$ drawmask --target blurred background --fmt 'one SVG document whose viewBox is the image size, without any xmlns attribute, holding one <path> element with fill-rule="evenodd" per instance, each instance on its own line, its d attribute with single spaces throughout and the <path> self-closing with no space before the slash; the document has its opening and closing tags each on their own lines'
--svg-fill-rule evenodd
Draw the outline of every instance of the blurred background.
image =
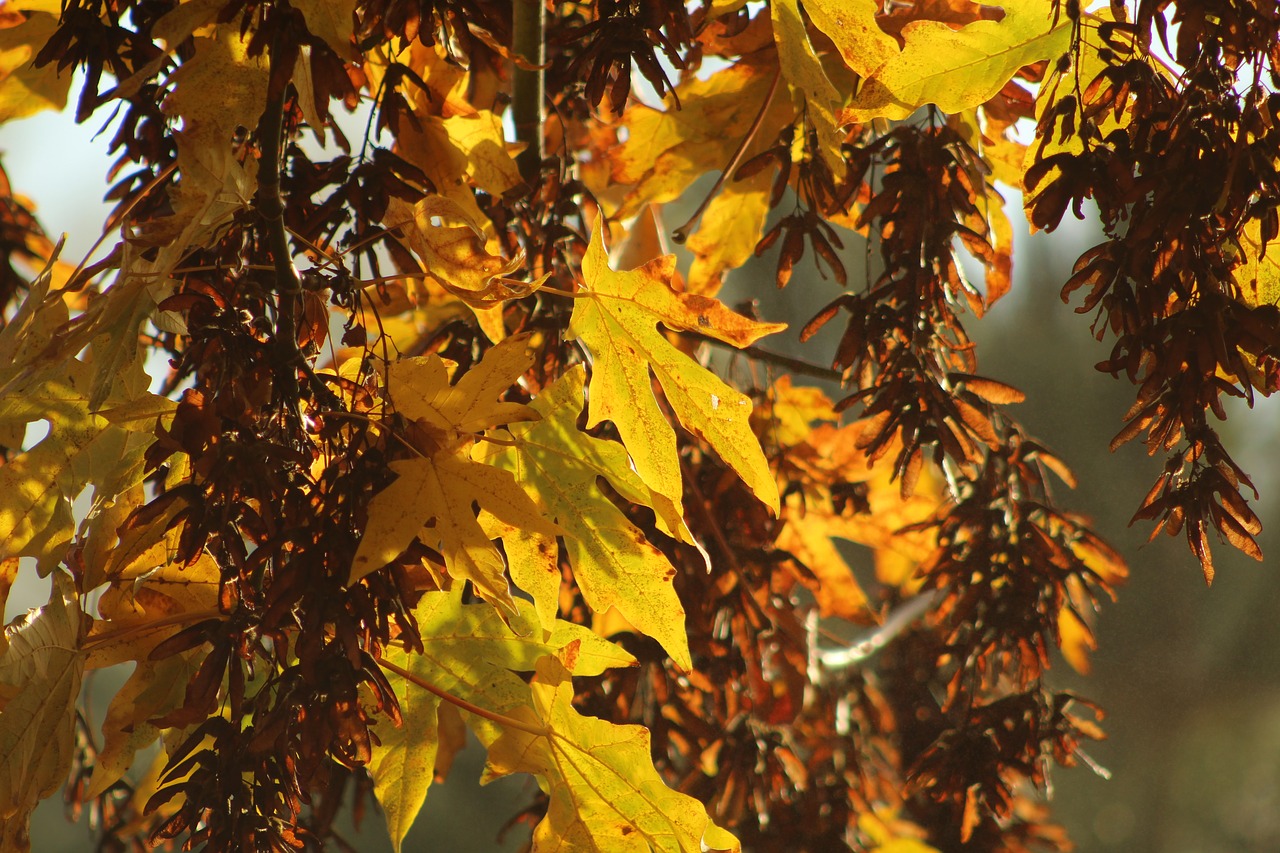
<svg viewBox="0 0 1280 853">
<path fill-rule="evenodd" d="M 1221 429 L 1229 447 L 1263 494 L 1255 508 L 1265 524 L 1260 543 L 1269 558 L 1259 565 L 1221 543 L 1215 550 L 1217 576 L 1209 589 L 1184 540 L 1163 536 L 1148 544 L 1149 526 L 1127 523 L 1163 465 L 1147 456 L 1140 439 L 1111 454 L 1106 450 L 1136 389 L 1092 368 L 1110 352 L 1111 342 L 1097 343 L 1088 328 L 1092 320 L 1060 302 L 1059 291 L 1078 255 L 1101 238 L 1094 223 L 1069 221 L 1053 234 L 1028 235 L 1023 220 L 1014 254 L 1015 288 L 983 318 L 967 318 L 983 375 L 1011 383 L 1027 393 L 1027 401 L 1010 412 L 1072 467 L 1081 481 L 1077 492 L 1058 495 L 1062 505 L 1088 514 L 1130 563 L 1131 579 L 1099 617 L 1092 675 L 1082 678 L 1060 662 L 1050 680 L 1102 705 L 1109 739 L 1086 749 L 1113 777 L 1107 781 L 1085 767 L 1054 772 L 1053 809 L 1083 853 L 1247 853 L 1280 850 L 1280 546 L 1274 533 L 1280 475 L 1279 400 L 1261 400 L 1254 410 L 1236 404 Z M 34 199 L 40 219 L 51 235 L 68 232 L 64 258 L 76 263 L 97 239 L 107 208 L 100 202 L 108 163 L 103 154 L 107 137 L 93 138 L 100 125 L 75 126 L 70 117 L 46 113 L 0 127 L 0 150 L 15 191 Z M 503 780 L 482 790 L 476 785 L 483 759 L 473 751 L 459 760 L 448 783 L 434 788 L 405 848 L 480 853 L 515 849 L 528 834 L 518 830 L 499 843 L 497 833 L 535 784 L 528 778 Z M 784 292 L 773 286 L 776 249 L 733 276 L 722 298 L 729 304 L 756 297 L 764 319 L 790 322 L 789 337 L 838 292 L 836 284 L 819 279 L 809 254 Z M 67 824 L 58 797 L 41 805 L 32 833 L 36 851 L 92 851 L 86 827 Z M 32 576 L 22 578 L 9 600 L 5 620 L 47 600 L 48 584 Z M 378 815 L 369 815 L 363 832 L 350 836 L 362 852 L 391 850 Z M 91 683 L 93 709 L 98 716 L 127 673 L 105 672 Z M 849 234 L 851 287 L 858 287 L 863 247 Z M 1020 218 L 1020 199 L 1009 191 L 1011 214 Z M 804 357 L 819 363 L 825 359 L 808 346 Z M 667 223 L 684 221 L 679 210 L 670 210 Z M 785 351 L 788 343 L 770 338 L 769 347 Z M 689 194 L 700 199 L 705 184 Z"/>
</svg>

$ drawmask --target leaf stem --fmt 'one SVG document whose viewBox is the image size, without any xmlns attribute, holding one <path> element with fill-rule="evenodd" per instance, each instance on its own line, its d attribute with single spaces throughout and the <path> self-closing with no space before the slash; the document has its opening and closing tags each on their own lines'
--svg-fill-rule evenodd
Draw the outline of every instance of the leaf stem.
<svg viewBox="0 0 1280 853">
<path fill-rule="evenodd" d="M 208 619 L 225 616 L 218 608 L 198 611 L 182 612 L 139 623 L 118 627 L 88 638 L 80 647 L 80 651 L 87 652 L 120 638 L 143 634 L 159 629 L 176 625 L 191 624 Z"/>
<path fill-rule="evenodd" d="M 783 367 L 792 372 L 842 384 L 844 378 L 843 372 L 837 370 L 820 366 L 806 361 L 752 345 L 741 347 L 727 343 L 716 338 L 694 331 L 686 331 L 681 333 L 707 343 L 730 348 L 750 358 Z"/>
<path fill-rule="evenodd" d="M 686 222 L 672 232 L 672 240 L 683 245 L 689 237 L 689 233 L 698 223 L 713 199 L 740 164 L 748 148 L 760 129 L 777 90 L 781 74 L 781 67 L 775 72 L 767 94 L 753 123 L 745 135 L 727 167 L 723 170 L 706 196 Z"/>
<path fill-rule="evenodd" d="M 591 295 L 591 291 L 584 290 L 572 291 L 567 291 L 554 287 L 543 285 L 538 288 L 536 292 L 540 292 L 572 299 L 582 298 Z"/>
<path fill-rule="evenodd" d="M 380 665 L 403 678 L 410 683 L 425 690 L 463 710 L 507 728 L 515 729 L 539 737 L 550 737 L 549 730 L 537 727 L 515 718 L 481 707 L 439 688 L 410 671 L 391 662 L 377 654 L 376 659 Z"/>
</svg>

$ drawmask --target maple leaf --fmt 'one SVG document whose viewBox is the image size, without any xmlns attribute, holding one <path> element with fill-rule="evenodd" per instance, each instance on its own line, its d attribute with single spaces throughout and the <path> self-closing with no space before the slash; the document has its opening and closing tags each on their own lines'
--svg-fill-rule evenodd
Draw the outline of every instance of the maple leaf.
<svg viewBox="0 0 1280 853">
<path fill-rule="evenodd" d="M 754 255 L 768 216 L 772 175 L 765 169 L 747 178 L 727 183 L 710 203 L 699 221 L 698 228 L 687 241 L 687 247 L 694 255 L 686 288 L 689 293 L 713 297 L 719 289 L 725 272 L 739 267 Z"/>
<path fill-rule="evenodd" d="M 411 654 L 393 647 L 385 652 L 384 661 L 446 694 L 499 713 L 529 700 L 528 687 L 515 672 L 532 671 L 543 655 L 558 655 L 579 675 L 596 675 L 608 668 L 632 665 L 635 659 L 620 648 L 577 625 L 557 621 L 553 631 L 544 631 L 528 602 L 517 602 L 517 612 L 505 622 L 490 605 L 463 605 L 458 593 L 428 592 L 413 611 L 423 636 L 432 638 L 422 654 Z M 440 761 L 437 716 L 442 698 L 392 670 L 391 677 L 401 706 L 403 725 L 394 729 L 381 725 L 368 769 L 374 780 L 376 794 L 386 814 L 394 845 L 398 851 L 426 796 Z M 484 718 L 471 718 L 472 726 L 486 743 L 499 736 L 500 728 Z"/>
<path fill-rule="evenodd" d="M 576 298 L 566 337 L 582 341 L 592 356 L 588 429 L 607 419 L 614 423 L 645 485 L 676 503 L 681 500 L 682 486 L 674 431 L 662 413 L 652 388 L 651 370 L 681 425 L 707 443 L 743 480 L 760 501 L 777 512 L 777 486 L 750 425 L 751 401 L 672 345 L 657 331 L 658 322 L 673 330 L 694 331 L 737 346 L 747 346 L 765 335 L 785 329 L 785 325 L 752 321 L 727 309 L 715 299 L 672 291 L 669 282 L 675 263 L 674 256 L 664 256 L 630 272 L 611 271 L 603 243 L 602 223 L 598 220 L 582 264 L 584 283 Z"/>
<path fill-rule="evenodd" d="M 840 123 L 865 123 L 874 118 L 905 119 L 920 107 L 930 103 L 947 113 L 958 113 L 989 100 L 1023 67 L 1044 59 L 1055 59 L 1067 51 L 1071 36 L 1071 24 L 1065 16 L 1055 25 L 1051 10 L 1035 0 L 1006 0 L 1000 4 L 1006 13 L 1001 20 L 979 20 L 956 29 L 943 21 L 915 20 L 902 27 L 903 47 L 877 24 L 875 16 L 881 7 L 872 0 L 813 0 L 804 6 L 814 24 L 834 42 L 848 66 L 863 80 L 851 104 L 839 112 Z"/>
<path fill-rule="evenodd" d="M 1257 219 L 1246 222 L 1240 232 L 1241 239 L 1239 245 L 1241 250 L 1238 254 L 1239 264 L 1234 271 L 1234 277 L 1239 286 L 1243 302 L 1251 307 L 1266 305 L 1280 305 L 1280 264 L 1274 242 L 1263 239 L 1261 221 Z M 1258 388 L 1268 388 L 1267 383 L 1255 383 Z"/>
<path fill-rule="evenodd" d="M 447 44 L 413 39 L 410 44 L 394 51 L 389 45 L 377 47 L 365 54 L 364 73 L 368 76 L 371 91 L 383 90 L 387 69 L 397 61 L 417 70 L 424 87 L 420 87 L 417 81 L 402 79 L 397 89 L 412 107 L 416 116 L 434 115 L 446 118 L 459 115 L 468 116 L 479 112 L 468 99 L 471 83 L 471 75 L 464 66 L 458 63 Z"/>
<path fill-rule="evenodd" d="M 841 147 L 843 139 L 837 128 L 836 111 L 844 100 L 835 84 L 829 78 L 808 37 L 800 12 L 797 0 L 773 0 L 770 7 L 780 65 L 786 78 L 797 110 L 803 113 L 816 132 L 821 152 L 837 179 L 842 179 L 847 170 Z"/>
<path fill-rule="evenodd" d="M 145 660 L 145 655 L 140 656 L 133 672 L 112 698 L 102 725 L 104 744 L 96 754 L 86 796 L 95 798 L 120 780 L 132 765 L 137 752 L 151 745 L 164 733 L 155 721 L 183 705 L 187 685 L 202 659 L 196 652 L 168 656 L 160 661 Z"/>
<path fill-rule="evenodd" d="M 61 8 L 58 3 L 42 4 L 18 2 L 7 4 L 0 12 L 0 116 L 0 122 L 23 118 L 47 109 L 61 110 L 65 107 L 72 75 L 59 73 L 56 64 L 46 64 L 38 69 L 33 67 L 32 60 L 56 29 Z M 18 10 L 32 10 L 26 19 Z"/>
<path fill-rule="evenodd" d="M 41 532 L 42 519 L 47 523 L 54 512 L 65 515 L 56 505 L 58 498 L 72 499 L 94 478 L 96 497 L 109 499 L 131 484 L 149 425 L 127 418 L 107 419 L 104 405 L 118 414 L 121 409 L 135 408 L 159 412 L 145 388 L 150 380 L 137 359 L 124 363 L 112 359 L 110 340 L 93 338 L 72 326 L 64 293 L 49 289 L 58 261 L 55 251 L 12 319 L 0 333 L 0 433 L 24 434 L 26 425 L 41 420 L 49 421 L 50 434 L 18 460 L 37 480 L 18 470 L 2 475 L 6 487 L 0 498 L 0 517 L 23 533 L 7 542 L 7 547 L 20 548 Z M 130 470 L 116 470 L 111 463 L 115 452 Z M 72 357 L 92 340 L 87 360 Z M 136 354 L 139 345 L 135 336 L 128 346 Z M 52 546 L 65 540 L 55 537 L 45 544 Z M 68 447 L 56 447 L 66 437 Z M 49 488 L 55 481 L 61 492 Z"/>
<path fill-rule="evenodd" d="M 487 223 L 476 202 L 472 186 L 494 196 L 500 196 L 523 184 L 515 162 L 508 152 L 500 116 L 490 111 L 482 110 L 459 115 L 441 116 L 434 114 L 435 105 L 427 99 L 419 99 L 415 113 L 417 123 L 403 129 L 398 141 L 398 147 L 405 159 L 418 167 L 441 193 L 460 207 L 469 218 Z M 484 230 L 492 232 L 492 225 Z"/>
<path fill-rule="evenodd" d="M 98 601 L 99 620 L 94 621 L 88 637 L 89 652 L 86 665 L 93 670 L 132 660 L 143 661 L 160 642 L 201 616 L 212 617 L 219 615 L 218 600 L 220 572 L 213 558 L 203 553 L 190 567 L 170 561 L 167 556 L 175 549 L 178 532 L 174 531 L 131 564 L 112 575 L 111 582 Z M 154 563 L 157 556 L 162 564 Z"/>
<path fill-rule="evenodd" d="M 180 259 L 192 246 L 200 246 L 239 210 L 247 206 L 256 186 L 257 160 L 237 158 L 231 145 L 239 128 L 255 128 L 266 98 L 268 59 L 265 55 L 249 57 L 247 34 L 241 33 L 238 26 L 223 24 L 216 27 L 211 35 L 194 37 L 195 53 L 169 76 L 172 90 L 161 106 L 166 115 L 182 117 L 183 127 L 174 133 L 180 179 L 170 192 L 174 214 L 149 223 L 135 238 L 140 245 L 162 247 L 153 259 L 148 253 L 132 253 L 122 265 L 122 278 L 128 281 L 133 275 L 148 281 L 164 281 Z M 218 14 L 218 6 L 190 3 L 173 10 L 161 23 L 164 35 L 179 41 Z"/>
<path fill-rule="evenodd" d="M 671 583 L 676 571 L 666 559 L 602 492 L 597 480 L 602 477 L 624 494 L 643 494 L 646 490 L 628 464 L 626 452 L 620 445 L 586 435 L 575 426 L 582 410 L 585 369 L 578 364 L 534 400 L 531 407 L 541 415 L 540 421 L 508 427 L 512 446 L 490 445 L 476 448 L 489 463 L 511 471 L 546 515 L 565 529 L 564 544 L 576 580 L 589 607 L 601 614 L 613 606 L 635 628 L 660 642 L 681 669 L 691 668 L 685 625 L 685 612 Z M 560 582 L 559 555 L 553 538 L 522 529 L 504 532 L 514 583 L 533 596 L 543 627 L 553 624 L 558 603 Z M 512 547 L 519 549 L 520 559 L 512 555 Z"/>
<path fill-rule="evenodd" d="M 54 577 L 49 603 L 4 629 L 8 646 L 0 660 L 0 846 L 7 851 L 30 851 L 29 820 L 32 811 L 40 800 L 54 792 L 64 779 L 73 757 L 76 708 L 85 660 L 79 649 L 83 628 L 78 601 L 70 575 L 58 571 Z"/>
<path fill-rule="evenodd" d="M 483 360 L 450 386 L 444 362 L 437 356 L 403 359 L 388 367 L 388 393 L 399 412 L 417 427 L 419 456 L 389 463 L 397 479 L 372 498 L 368 510 L 369 520 L 349 571 L 351 584 L 391 561 L 416 538 L 441 553 L 451 577 L 472 582 L 481 596 L 510 613 L 515 612 L 505 575 L 504 560 L 476 519 L 473 503 L 509 524 L 555 536 L 560 529 L 545 519 L 508 472 L 470 460 L 468 453 L 477 431 L 538 416 L 529 407 L 495 400 L 532 364 L 526 349 L 527 335 L 507 339 L 487 352 Z"/>
<path fill-rule="evenodd" d="M 353 43 L 355 0 L 297 0 L 291 4 L 303 14 L 307 28 L 311 33 L 319 37 L 342 58 L 353 62 L 359 60 L 360 54 Z"/>
<path fill-rule="evenodd" d="M 914 568 L 932 552 L 936 537 L 930 532 L 905 529 L 931 518 L 943 502 L 941 483 L 931 472 L 922 472 L 912 496 L 903 498 L 887 454 L 870 461 L 859 443 L 868 430 L 865 421 L 839 427 L 832 423 L 838 417 L 829 398 L 818 388 L 794 387 L 786 377 L 775 383 L 768 412 L 772 425 L 771 432 L 781 447 L 779 475 L 801 487 L 783 506 L 781 517 L 785 523 L 776 540 L 776 547 L 790 554 L 806 567 L 814 580 L 801 576 L 801 581 L 812 588 L 821 614 L 865 623 L 871 619 L 866 595 L 833 540 L 840 539 L 866 546 L 874 551 L 878 581 L 898 587 L 912 582 Z M 831 487 L 861 483 L 863 508 L 836 508 Z"/>
<path fill-rule="evenodd" d="M 545 851 L 669 851 L 679 853 L 703 849 L 704 835 L 712 824 L 699 801 L 667 787 L 652 765 L 649 731 L 642 726 L 613 724 L 597 718 L 582 716 L 572 706 L 574 692 L 568 671 L 558 659 L 549 656 L 540 660 L 530 686 L 534 707 L 521 707 L 508 714 L 528 724 L 523 728 L 510 727 L 490 748 L 485 778 L 497 778 L 517 771 L 537 774 L 550 798 L 547 814 L 534 830 L 533 853 Z M 717 846 L 723 845 L 728 834 L 719 829 Z"/>
<path fill-rule="evenodd" d="M 769 69 L 741 61 L 705 79 L 692 78 L 682 81 L 675 91 L 683 108 L 660 110 L 640 104 L 628 108 L 620 123 L 628 128 L 628 140 L 610 152 L 611 176 L 615 182 L 633 185 L 615 216 L 623 218 L 637 213 L 644 204 L 666 202 L 679 197 L 701 174 L 726 167 L 770 95 L 773 76 Z M 764 118 L 744 156 L 751 157 L 772 145 L 781 129 L 794 119 L 794 107 L 783 98 L 771 99 Z"/>
<path fill-rule="evenodd" d="M 70 502 L 92 484 L 96 501 L 108 501 L 141 480 L 143 455 L 151 440 L 147 423 L 134 422 L 116 425 L 92 410 L 94 367 L 86 362 L 70 358 L 55 371 L 47 368 L 27 374 L 20 370 L 0 371 L 0 381 L 8 376 L 11 381 L 0 383 L 0 426 L 23 426 L 39 419 L 48 422 L 48 432 L 39 442 L 0 468 L 0 528 L 9 532 L 0 543 L 0 556 L 36 556 L 42 576 L 60 560 L 75 528 Z M 139 383 L 141 372 L 139 364 L 137 375 L 118 380 L 126 394 Z"/>
<path fill-rule="evenodd" d="M 411 208 L 405 203 L 394 198 L 389 206 L 386 221 L 399 228 L 410 246 L 421 259 L 426 274 L 452 294 L 478 310 L 492 308 L 505 301 L 524 297 L 536 291 L 547 276 L 543 276 L 530 283 L 510 277 L 525 266 L 522 252 L 509 259 L 487 253 L 483 229 L 457 204 L 444 196 L 429 195 Z"/>
<path fill-rule="evenodd" d="M 824 157 L 835 174 L 843 176 L 846 168 L 832 111 L 843 101 L 838 93 L 852 84 L 842 67 L 823 67 L 808 41 L 793 4 L 784 9 L 773 8 L 788 36 L 777 35 L 777 50 L 792 98 L 774 97 L 778 76 L 757 62 L 741 61 L 705 79 L 687 77 L 673 92 L 682 107 L 659 110 L 639 103 L 629 108 L 618 123 L 627 128 L 627 140 L 610 152 L 611 176 L 616 183 L 633 184 L 615 215 L 623 219 L 636 213 L 645 205 L 678 199 L 702 174 L 726 169 L 733 162 L 743 162 L 766 151 L 802 115 L 816 128 Z M 737 268 L 754 255 L 770 208 L 771 172 L 763 169 L 745 178 L 729 177 L 705 209 L 687 243 L 695 258 L 690 270 L 687 292 L 714 296 L 726 271 Z M 805 40 L 803 45 L 790 43 L 797 31 Z"/>
</svg>

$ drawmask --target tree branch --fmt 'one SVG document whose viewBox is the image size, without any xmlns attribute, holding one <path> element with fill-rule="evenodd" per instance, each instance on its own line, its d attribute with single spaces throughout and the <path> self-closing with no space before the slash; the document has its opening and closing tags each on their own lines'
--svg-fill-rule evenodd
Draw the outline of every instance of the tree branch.
<svg viewBox="0 0 1280 853">
<path fill-rule="evenodd" d="M 281 397 L 295 405 L 299 395 L 297 368 L 303 359 L 297 345 L 297 313 L 301 289 L 301 279 L 293 263 L 284 218 L 284 205 L 280 185 L 284 105 L 298 50 L 296 44 L 285 36 L 287 29 L 286 21 L 277 20 L 270 50 L 270 67 L 266 107 L 260 120 L 257 134 L 260 153 L 256 209 L 263 221 L 274 263 L 277 314 L 274 341 L 278 364 L 287 367 L 277 379 L 281 384 Z"/>
<path fill-rule="evenodd" d="M 729 348 L 750 358 L 782 367 L 794 373 L 839 383 L 843 382 L 844 377 L 841 371 L 816 365 L 793 357 L 754 346 L 739 347 L 694 331 L 685 331 L 681 333 L 707 343 Z"/>
<path fill-rule="evenodd" d="M 521 175 L 530 188 L 535 191 L 539 183 L 544 150 L 543 134 L 545 91 L 545 37 L 546 9 L 544 0 L 515 0 L 513 7 L 513 52 L 517 59 L 514 65 L 512 101 L 512 117 L 517 141 L 525 143 L 526 147 L 517 157 L 516 161 Z M 532 67 L 523 67 L 519 59 L 523 61 Z"/>
<path fill-rule="evenodd" d="M 750 128 L 741 141 L 730 162 L 718 176 L 713 186 L 687 221 L 672 232 L 671 236 L 674 241 L 682 245 L 686 242 L 692 229 L 696 226 L 714 198 L 726 182 L 732 180 L 732 175 L 741 163 L 749 146 L 761 127 L 777 90 L 781 74 L 781 68 L 775 73 L 765 98 Z"/>
</svg>

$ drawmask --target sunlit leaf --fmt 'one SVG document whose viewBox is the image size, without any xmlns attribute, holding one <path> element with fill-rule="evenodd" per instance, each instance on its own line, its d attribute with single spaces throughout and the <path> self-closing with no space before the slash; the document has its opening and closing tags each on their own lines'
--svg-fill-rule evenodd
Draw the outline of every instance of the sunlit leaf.
<svg viewBox="0 0 1280 853">
<path fill-rule="evenodd" d="M 540 660 L 531 686 L 534 708 L 520 707 L 512 714 L 528 725 L 528 729 L 509 728 L 490 748 L 486 775 L 492 778 L 520 771 L 539 775 L 550 797 L 547 814 L 534 830 L 533 851 L 669 851 L 673 853 L 700 850 L 710 820 L 699 801 L 670 789 L 652 767 L 649 731 L 641 726 L 621 726 L 580 714 L 572 708 L 573 688 L 564 665 L 551 656 Z M 715 834 L 723 845 L 722 829 Z"/>
<path fill-rule="evenodd" d="M 0 117 L 0 122 L 23 118 L 47 109 L 61 110 L 65 106 L 72 75 L 64 70 L 60 74 L 55 62 L 36 69 L 31 61 L 53 33 L 57 25 L 60 8 L 33 11 L 25 21 L 16 11 L 7 8 L 0 11 Z M 18 3 L 18 8 L 29 8 L 30 4 Z"/>
<path fill-rule="evenodd" d="M 817 133 L 820 149 L 837 179 L 844 177 L 845 165 L 841 150 L 842 137 L 837 130 L 836 112 L 843 104 L 844 99 L 829 78 L 811 44 L 802 19 L 797 0 L 774 0 L 770 6 L 780 64 L 796 106 Z"/>
<path fill-rule="evenodd" d="M 81 611 L 69 575 L 56 573 L 49 603 L 6 628 L 8 646 L 0 660 L 0 847 L 8 851 L 30 851 L 29 817 L 40 800 L 54 792 L 63 781 L 72 760 L 76 707 L 85 662 L 78 648 L 83 634 Z"/>
<path fill-rule="evenodd" d="M 531 672 L 543 655 L 557 655 L 578 675 L 595 675 L 610 667 L 631 665 L 635 659 L 620 648 L 571 623 L 557 622 L 553 631 L 544 632 L 530 604 L 518 600 L 516 613 L 505 621 L 488 605 L 462 605 L 457 594 L 428 592 L 413 612 L 424 635 L 431 638 L 423 654 L 410 654 L 391 648 L 385 654 L 386 660 L 452 696 L 499 713 L 528 700 L 528 688 L 516 672 Z M 405 722 L 398 728 L 381 724 L 369 769 L 397 849 L 422 806 L 437 766 L 440 731 L 436 721 L 441 698 L 393 672 L 388 674 L 396 688 Z M 482 717 L 470 721 L 486 742 L 500 736 L 500 728 Z"/>
<path fill-rule="evenodd" d="M 904 119 L 920 107 L 930 103 L 947 113 L 957 113 L 987 101 L 1007 83 L 1020 68 L 1043 59 L 1055 59 L 1068 49 L 1071 27 L 1065 15 L 1054 25 L 1053 10 L 1034 0 L 1010 0 L 999 4 L 1005 12 L 1001 20 L 979 20 L 956 29 L 942 21 L 916 20 L 903 27 L 904 48 L 878 26 L 874 16 L 880 7 L 870 0 L 817 0 L 804 6 L 813 21 L 836 45 L 848 65 L 863 79 L 852 103 L 839 114 L 842 122 L 866 122 L 874 118 Z"/>
<path fill-rule="evenodd" d="M 677 502 L 682 492 L 674 431 L 661 410 L 652 388 L 651 371 L 680 424 L 710 445 L 764 504 L 776 510 L 778 503 L 776 484 L 749 424 L 752 402 L 670 344 L 657 329 L 658 322 L 673 330 L 695 331 L 738 346 L 746 346 L 768 334 L 781 330 L 785 325 L 756 322 L 735 314 L 713 299 L 674 292 L 668 283 L 675 260 L 670 255 L 627 273 L 610 270 L 598 223 L 583 265 L 584 289 L 579 293 L 569 325 L 569 338 L 581 340 L 592 355 L 589 409 L 589 427 L 608 419 L 615 424 L 642 480 L 655 491 Z"/>
<path fill-rule="evenodd" d="M 671 583 L 676 571 L 665 558 L 602 492 L 597 482 L 602 477 L 632 493 L 643 489 L 621 445 L 589 436 L 576 428 L 583 403 L 585 372 L 579 365 L 531 403 L 543 418 L 535 423 L 511 425 L 509 437 L 515 446 L 486 445 L 489 463 L 511 471 L 547 515 L 565 530 L 564 544 L 576 580 L 588 604 L 599 614 L 614 608 L 637 629 L 659 641 L 681 668 L 690 668 L 684 611 Z M 558 553 L 553 539 L 517 527 L 510 535 L 532 538 L 533 553 L 545 556 L 512 561 L 512 577 L 516 584 L 533 595 L 543 627 L 550 627 L 557 609 L 560 580 Z"/>
<path fill-rule="evenodd" d="M 391 561 L 416 538 L 440 552 L 452 577 L 471 581 L 483 598 L 514 613 L 502 557 L 476 519 L 473 502 L 507 523 L 554 536 L 560 529 L 545 519 L 508 472 L 470 460 L 468 453 L 476 431 L 538 416 L 531 409 L 495 399 L 530 365 L 524 336 L 510 338 L 489 351 L 483 361 L 450 386 L 445 366 L 437 356 L 403 360 L 390 367 L 389 391 L 396 408 L 421 431 L 415 457 L 389 463 L 398 478 L 374 497 L 369 506 L 369 521 L 351 565 L 352 583 Z"/>
</svg>

